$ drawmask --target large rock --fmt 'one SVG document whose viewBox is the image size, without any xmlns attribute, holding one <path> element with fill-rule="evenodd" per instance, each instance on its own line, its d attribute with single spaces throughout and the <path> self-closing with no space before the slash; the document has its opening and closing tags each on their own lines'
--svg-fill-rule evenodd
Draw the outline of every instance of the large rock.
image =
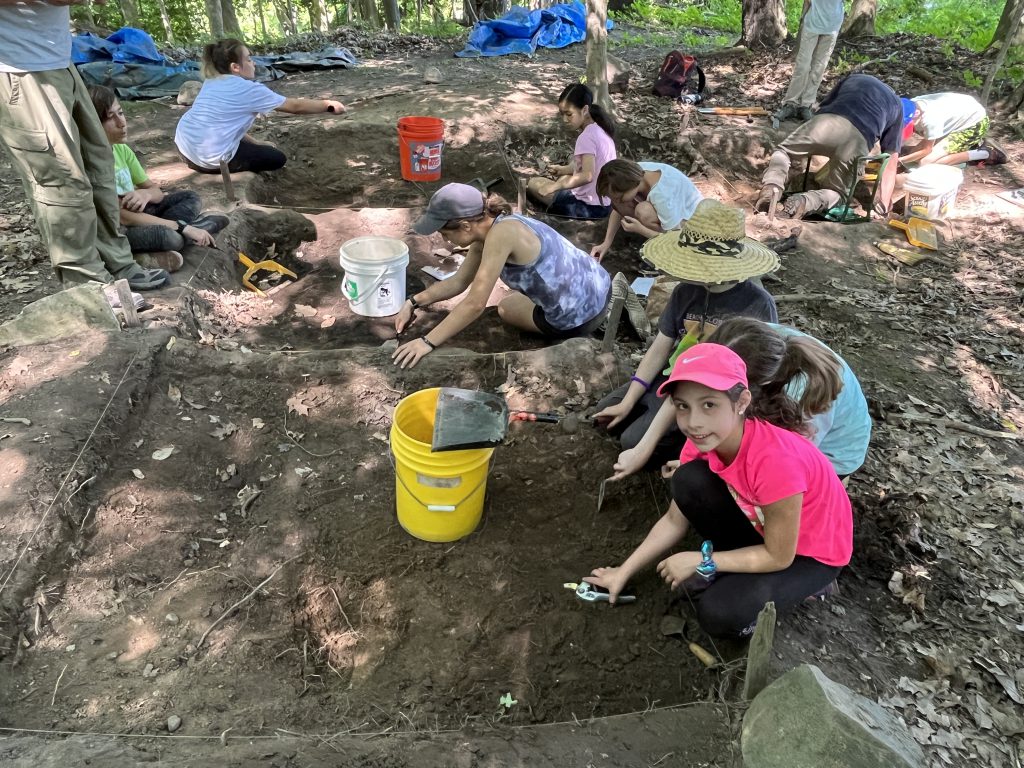
<svg viewBox="0 0 1024 768">
<path fill-rule="evenodd" d="M 191 106 L 194 102 L 202 86 L 202 82 L 194 80 L 188 80 L 181 85 L 177 98 L 177 104 L 185 106 Z"/>
<path fill-rule="evenodd" d="M 19 346 L 44 343 L 71 336 L 78 336 L 94 330 L 119 331 L 120 325 L 104 292 L 104 285 L 97 283 L 85 283 L 53 294 L 26 305 L 18 315 L 0 326 L 0 345 Z"/>
<path fill-rule="evenodd" d="M 919 768 L 924 765 L 924 755 L 901 721 L 874 702 L 829 679 L 816 666 L 803 665 L 788 672 L 766 688 L 754 699 L 743 721 L 741 746 L 745 768 Z"/>
</svg>

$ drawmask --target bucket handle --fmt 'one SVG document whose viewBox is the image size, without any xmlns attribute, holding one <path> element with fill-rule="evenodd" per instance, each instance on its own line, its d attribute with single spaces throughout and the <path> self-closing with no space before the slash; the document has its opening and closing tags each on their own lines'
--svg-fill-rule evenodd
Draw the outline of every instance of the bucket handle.
<svg viewBox="0 0 1024 768">
<path fill-rule="evenodd" d="M 422 501 L 405 482 L 398 471 L 395 462 L 393 451 L 389 449 L 388 456 L 396 477 L 403 487 L 416 502 L 431 512 L 454 512 L 464 502 L 477 492 L 481 486 L 485 484 L 493 468 L 495 461 L 495 457 L 493 453 L 488 463 L 488 468 L 483 478 L 461 499 L 453 505 L 444 505 L 428 504 Z"/>
<path fill-rule="evenodd" d="M 385 267 L 375 279 L 369 287 L 356 297 L 350 300 L 352 305 L 356 305 L 360 304 L 366 300 L 372 291 L 375 291 L 391 267 Z"/>
</svg>

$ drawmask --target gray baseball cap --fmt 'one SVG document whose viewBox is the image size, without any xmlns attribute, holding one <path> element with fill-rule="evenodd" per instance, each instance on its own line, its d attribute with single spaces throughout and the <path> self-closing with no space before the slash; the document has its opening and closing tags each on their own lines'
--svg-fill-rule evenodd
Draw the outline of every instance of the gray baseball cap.
<svg viewBox="0 0 1024 768">
<path fill-rule="evenodd" d="M 419 235 L 428 235 L 436 232 L 448 222 L 457 219 L 471 218 L 480 215 L 484 209 L 484 200 L 480 191 L 469 185 L 458 183 L 450 183 L 440 188 L 431 198 L 424 214 L 413 226 L 413 230 Z"/>
</svg>

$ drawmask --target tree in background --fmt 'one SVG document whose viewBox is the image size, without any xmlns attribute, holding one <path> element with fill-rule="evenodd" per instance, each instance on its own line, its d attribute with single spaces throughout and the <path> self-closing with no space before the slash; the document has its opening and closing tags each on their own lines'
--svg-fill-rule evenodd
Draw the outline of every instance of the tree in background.
<svg viewBox="0 0 1024 768">
<path fill-rule="evenodd" d="M 847 16 L 841 31 L 841 38 L 850 38 L 875 36 L 875 20 L 877 13 L 877 0 L 853 0 L 850 12 Z"/>
<path fill-rule="evenodd" d="M 585 45 L 586 49 L 586 83 L 593 93 L 595 102 L 614 117 L 614 107 L 609 95 L 607 72 L 607 0 L 586 0 L 587 17 Z"/>
<path fill-rule="evenodd" d="M 1002 48 L 1009 46 L 1024 46 L 1024 24 L 1022 20 L 1024 16 L 1024 0 L 1007 0 L 989 48 L 997 47 Z"/>
<path fill-rule="evenodd" d="M 742 0 L 742 34 L 740 43 L 750 48 L 772 48 L 781 44 L 787 36 L 785 5 L 783 0 Z"/>
</svg>

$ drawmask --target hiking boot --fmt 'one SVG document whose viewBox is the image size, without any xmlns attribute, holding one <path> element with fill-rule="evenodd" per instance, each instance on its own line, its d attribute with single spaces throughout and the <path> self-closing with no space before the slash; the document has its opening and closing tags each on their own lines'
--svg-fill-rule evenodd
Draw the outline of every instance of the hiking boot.
<svg viewBox="0 0 1024 768">
<path fill-rule="evenodd" d="M 782 188 L 774 184 L 764 184 L 754 207 L 755 214 L 762 211 L 766 212 L 770 220 L 774 220 L 775 211 L 778 203 L 782 195 Z"/>
<path fill-rule="evenodd" d="M 797 119 L 803 122 L 809 121 L 814 115 L 814 113 L 810 107 L 805 106 L 801 107 L 797 110 L 795 115 Z"/>
<path fill-rule="evenodd" d="M 773 114 L 772 119 L 773 128 L 779 128 L 781 122 L 793 117 L 797 114 L 797 108 L 795 105 L 784 103 L 777 112 Z"/>
<path fill-rule="evenodd" d="M 140 254 L 136 258 L 137 263 L 145 269 L 153 269 L 164 270 L 169 273 L 177 272 L 183 265 L 183 257 L 178 251 L 158 251 Z"/>
<path fill-rule="evenodd" d="M 198 217 L 195 221 L 191 222 L 191 226 L 204 230 L 212 234 L 216 234 L 226 227 L 230 222 L 228 216 L 216 213 L 205 213 Z"/>
<path fill-rule="evenodd" d="M 153 268 L 149 269 L 144 269 L 140 266 L 138 270 L 126 278 L 130 288 L 134 291 L 140 291 L 153 290 L 161 287 L 169 282 L 169 275 L 166 270 Z"/>
<path fill-rule="evenodd" d="M 989 154 L 988 158 L 983 159 L 978 162 L 978 167 L 989 165 L 998 165 L 1008 163 L 1008 157 L 1005 151 L 989 140 L 984 140 L 979 149 L 987 151 Z"/>
</svg>

